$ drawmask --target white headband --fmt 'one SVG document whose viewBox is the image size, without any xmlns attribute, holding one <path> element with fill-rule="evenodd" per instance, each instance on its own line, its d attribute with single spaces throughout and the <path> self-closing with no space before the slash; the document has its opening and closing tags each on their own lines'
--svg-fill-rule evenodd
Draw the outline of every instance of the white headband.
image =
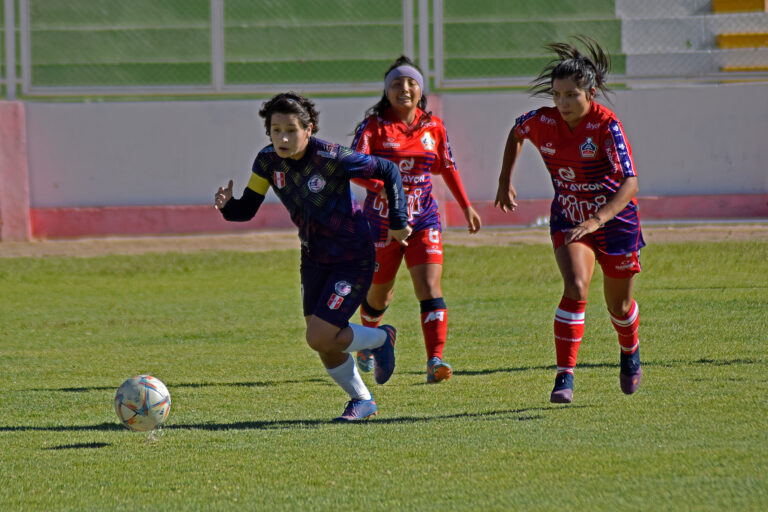
<svg viewBox="0 0 768 512">
<path fill-rule="evenodd" d="M 408 65 L 401 65 L 388 72 L 385 78 L 385 94 L 394 79 L 403 76 L 411 78 L 417 81 L 421 90 L 424 91 L 423 82 L 423 76 L 415 67 Z"/>
</svg>

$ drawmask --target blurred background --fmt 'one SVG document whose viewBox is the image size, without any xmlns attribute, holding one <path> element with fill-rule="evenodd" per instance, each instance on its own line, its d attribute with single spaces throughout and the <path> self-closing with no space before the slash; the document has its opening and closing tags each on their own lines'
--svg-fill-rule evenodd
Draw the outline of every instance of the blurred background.
<svg viewBox="0 0 768 512">
<path fill-rule="evenodd" d="M 234 229 L 206 209 L 216 187 L 233 177 L 238 188 L 245 185 L 253 156 L 268 141 L 256 112 L 265 97 L 292 89 L 316 99 L 321 112 L 320 137 L 349 145 L 353 128 L 381 93 L 384 71 L 402 53 L 412 57 L 425 72 L 430 109 L 444 119 L 470 198 L 485 209 L 492 200 L 505 138 L 516 116 L 547 102 L 529 97 L 524 88 L 550 59 L 542 45 L 587 34 L 612 55 L 611 84 L 617 93 L 607 103 L 622 119 L 632 144 L 651 218 L 767 217 L 768 169 L 761 154 L 768 128 L 768 14 L 765 0 L 89 0 L 5 0 L 2 15 L 2 104 L 0 118 L 5 150 L 0 150 L 0 212 L 2 239 L 156 232 L 205 232 Z M 532 147 L 527 149 L 516 188 L 537 210 L 517 219 L 497 218 L 491 209 L 484 210 L 491 223 L 526 224 L 546 213 L 552 186 Z M 262 222 L 237 229 L 285 225 L 278 209 L 265 213 Z M 444 223 L 460 223 L 450 197 L 444 197 Z M 21 196 L 26 199 L 24 216 L 11 205 Z M 718 196 L 719 207 L 711 207 L 711 196 Z"/>
</svg>

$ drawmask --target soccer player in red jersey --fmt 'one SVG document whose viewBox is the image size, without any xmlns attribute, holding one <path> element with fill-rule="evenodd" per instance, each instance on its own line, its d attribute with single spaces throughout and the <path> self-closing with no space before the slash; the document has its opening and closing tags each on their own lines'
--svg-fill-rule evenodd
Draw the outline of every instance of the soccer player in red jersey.
<svg viewBox="0 0 768 512">
<path fill-rule="evenodd" d="M 471 205 L 460 180 L 442 120 L 426 111 L 426 99 L 423 94 L 423 75 L 411 60 L 402 55 L 390 67 L 385 75 L 384 93 L 380 101 L 366 112 L 366 118 L 357 126 L 352 148 L 363 153 L 378 156 L 394 162 L 400 170 L 408 208 L 408 222 L 414 229 L 407 246 L 387 241 L 389 203 L 382 191 L 382 182 L 377 180 L 352 180 L 368 189 L 364 210 L 374 233 L 376 252 L 376 269 L 371 288 L 361 306 L 363 325 L 377 327 L 393 297 L 395 277 L 404 257 L 413 282 L 415 294 L 420 303 L 422 328 L 427 354 L 427 382 L 438 382 L 451 378 L 452 368 L 442 359 L 447 333 L 447 309 L 441 289 L 443 254 L 440 219 L 437 202 L 432 192 L 431 175 L 440 174 L 463 210 L 470 234 L 481 228 L 481 219 Z M 358 363 L 363 371 L 370 371 L 373 362 L 368 351 L 359 351 Z"/>
<path fill-rule="evenodd" d="M 286 208 L 298 230 L 301 243 L 301 282 L 303 309 L 306 323 L 306 341 L 319 355 L 329 375 L 351 397 L 344 411 L 335 421 L 360 421 L 377 413 L 377 405 L 361 378 L 351 353 L 363 349 L 373 350 L 376 358 L 375 381 L 381 385 L 390 378 L 395 366 L 394 347 L 396 332 L 392 326 L 382 326 L 377 329 L 353 324 L 348 321 L 360 305 L 370 285 L 375 265 L 373 240 L 366 218 L 351 191 L 351 178 L 377 178 L 382 180 L 391 205 L 389 238 L 403 243 L 412 230 L 407 224 L 405 202 L 400 175 L 395 165 L 388 161 L 359 153 L 345 147 L 315 138 L 318 127 L 318 114 L 310 100 L 294 93 L 282 93 L 265 102 L 259 113 L 265 120 L 266 132 L 273 142 L 259 152 L 252 166 L 252 174 L 241 198 L 232 198 L 233 181 L 218 190 L 213 200 L 224 218 L 231 221 L 247 221 L 254 217 L 270 187 Z"/>
<path fill-rule="evenodd" d="M 638 340 L 639 312 L 632 294 L 634 275 L 641 270 L 638 253 L 645 244 L 640 228 L 636 196 L 638 184 L 632 153 L 621 123 L 613 112 L 595 101 L 597 91 L 608 92 L 605 82 L 611 59 L 596 42 L 583 37 L 578 39 L 587 49 L 586 55 L 572 45 L 559 43 L 546 46 L 558 55 L 539 75 L 531 88 L 533 95 L 547 95 L 553 98 L 556 107 L 543 107 L 519 117 L 507 137 L 495 204 L 503 211 L 514 211 L 517 206 L 515 189 L 510 181 L 525 138 L 530 140 L 539 151 L 549 172 L 555 193 L 551 206 L 550 231 L 557 263 L 564 282 L 564 291 L 553 321 L 558 374 L 549 400 L 554 403 L 571 403 L 573 396 L 573 373 L 583 332 L 588 290 L 596 262 L 600 264 L 604 275 L 604 297 L 620 346 L 620 387 L 625 394 L 633 394 L 638 388 L 642 376 Z"/>
</svg>

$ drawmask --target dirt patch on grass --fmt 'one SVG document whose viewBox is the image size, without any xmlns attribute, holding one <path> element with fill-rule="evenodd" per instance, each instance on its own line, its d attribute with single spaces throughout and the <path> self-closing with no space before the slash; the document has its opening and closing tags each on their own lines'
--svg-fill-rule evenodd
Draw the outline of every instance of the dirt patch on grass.
<svg viewBox="0 0 768 512">
<path fill-rule="evenodd" d="M 72 240 L 40 240 L 28 242 L 0 242 L 0 257 L 32 257 L 55 256 L 89 257 L 110 254 L 138 254 L 150 252 L 191 252 L 213 250 L 244 251 L 259 251 L 300 248 L 296 231 L 292 230 L 264 231 L 230 234 L 173 236 L 87 238 Z M 645 240 L 650 244 L 658 243 L 694 241 L 719 241 L 768 240 L 768 223 L 740 223 L 732 224 L 643 226 Z M 463 230 L 451 229 L 444 232 L 444 243 L 448 244 L 469 246 L 527 244 L 549 244 L 548 228 L 488 228 L 472 236 Z"/>
</svg>

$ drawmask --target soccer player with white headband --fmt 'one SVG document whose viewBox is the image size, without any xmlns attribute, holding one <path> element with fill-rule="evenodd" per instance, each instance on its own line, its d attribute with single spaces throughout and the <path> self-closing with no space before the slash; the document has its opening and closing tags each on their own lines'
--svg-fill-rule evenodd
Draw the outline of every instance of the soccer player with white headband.
<svg viewBox="0 0 768 512">
<path fill-rule="evenodd" d="M 374 232 L 376 243 L 376 270 L 371 288 L 361 306 L 363 325 L 378 326 L 393 297 L 395 278 L 404 258 L 412 280 L 416 297 L 420 303 L 420 323 L 426 350 L 427 383 L 443 382 L 452 376 L 452 367 L 442 359 L 447 337 L 448 312 L 441 287 L 443 260 L 443 247 L 440 216 L 432 185 L 432 175 L 440 175 L 463 211 L 469 232 L 475 234 L 481 227 L 481 218 L 472 207 L 461 182 L 442 120 L 427 110 L 423 74 L 409 58 L 402 56 L 393 63 L 385 74 L 383 95 L 379 102 L 368 110 L 363 121 L 357 126 L 352 147 L 358 151 L 390 160 L 398 166 L 406 194 L 409 224 L 414 229 L 407 246 L 390 243 L 387 239 L 389 203 L 383 192 L 383 183 L 379 180 L 352 180 L 367 189 L 364 211 Z M 359 351 L 357 364 L 366 372 L 374 365 L 369 351 Z"/>
</svg>

